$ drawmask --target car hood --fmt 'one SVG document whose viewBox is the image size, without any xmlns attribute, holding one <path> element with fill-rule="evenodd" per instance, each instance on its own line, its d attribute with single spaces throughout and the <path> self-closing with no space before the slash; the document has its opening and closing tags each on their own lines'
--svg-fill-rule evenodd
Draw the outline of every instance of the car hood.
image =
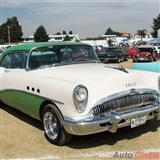
<svg viewBox="0 0 160 160">
<path fill-rule="evenodd" d="M 58 87 L 62 92 L 61 94 L 67 93 L 65 95 L 66 99 L 70 99 L 70 103 L 72 100 L 72 96 L 74 88 L 78 85 L 82 85 L 86 87 L 88 90 L 88 101 L 87 108 L 84 114 L 89 112 L 92 107 L 99 101 L 104 98 L 113 94 L 116 94 L 123 91 L 127 91 L 131 89 L 132 88 L 145 88 L 156 89 L 157 91 L 158 85 L 158 78 L 157 74 L 150 72 L 148 72 L 132 70 L 127 69 L 128 72 L 116 69 L 114 69 L 114 67 L 110 65 L 90 63 L 85 63 L 87 64 L 81 64 L 67 65 L 47 68 L 35 70 L 36 71 L 32 71 L 32 75 L 39 79 L 43 80 L 44 82 L 42 83 L 46 83 L 48 78 L 50 82 L 53 81 L 53 83 L 48 85 L 54 85 L 55 80 L 59 83 Z M 63 102 L 68 104 L 67 100 Z M 69 88 L 68 89 L 69 86 L 73 86 Z M 69 103 L 68 106 L 70 105 Z"/>
<path fill-rule="evenodd" d="M 123 90 L 128 90 L 126 89 L 137 87 L 141 88 L 145 87 L 155 87 L 155 83 L 148 83 L 150 77 L 152 78 L 154 74 L 149 72 L 148 71 L 146 75 L 144 72 L 140 71 L 125 69 L 129 72 L 122 71 L 124 70 L 115 69 L 113 68 L 117 68 L 114 66 L 102 64 L 96 63 L 98 64 L 92 63 L 88 63 L 84 64 L 80 64 L 68 65 L 59 66 L 48 68 L 41 69 L 34 71 L 36 72 L 35 76 L 41 76 L 55 79 L 63 81 L 67 81 L 71 83 L 80 84 L 85 86 L 88 87 L 94 88 L 94 90 L 101 90 L 101 92 L 106 91 L 113 93 L 113 89 L 116 92 Z M 147 79 L 143 77 L 147 75 Z"/>
</svg>

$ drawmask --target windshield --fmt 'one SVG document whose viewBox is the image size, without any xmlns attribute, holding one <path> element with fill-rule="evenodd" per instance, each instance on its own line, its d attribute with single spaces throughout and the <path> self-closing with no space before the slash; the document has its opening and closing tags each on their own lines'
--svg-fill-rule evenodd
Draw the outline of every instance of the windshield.
<svg viewBox="0 0 160 160">
<path fill-rule="evenodd" d="M 151 52 L 153 50 L 150 48 L 139 48 L 139 50 L 138 48 L 139 52 Z"/>
<path fill-rule="evenodd" d="M 93 47 L 86 45 L 67 45 L 65 46 L 53 46 L 37 48 L 38 49 L 33 50 L 30 56 L 29 64 L 29 68 L 32 69 L 38 68 L 50 65 L 61 65 L 81 63 L 97 62 L 99 60 L 95 52 L 94 51 Z"/>
</svg>

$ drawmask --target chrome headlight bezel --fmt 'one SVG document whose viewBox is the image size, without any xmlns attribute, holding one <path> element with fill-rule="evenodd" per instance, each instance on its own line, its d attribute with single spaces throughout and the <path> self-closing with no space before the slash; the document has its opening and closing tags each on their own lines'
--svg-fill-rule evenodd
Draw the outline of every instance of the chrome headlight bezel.
<svg viewBox="0 0 160 160">
<path fill-rule="evenodd" d="M 86 87 L 82 85 L 78 85 L 77 88 L 76 86 L 73 92 L 73 98 L 74 104 L 76 108 L 79 113 L 83 113 L 85 110 L 87 105 L 88 99 L 88 91 Z"/>
</svg>

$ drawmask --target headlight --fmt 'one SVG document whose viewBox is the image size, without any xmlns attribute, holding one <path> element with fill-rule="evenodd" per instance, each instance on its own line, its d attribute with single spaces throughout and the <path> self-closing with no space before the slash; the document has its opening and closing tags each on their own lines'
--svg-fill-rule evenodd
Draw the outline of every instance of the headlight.
<svg viewBox="0 0 160 160">
<path fill-rule="evenodd" d="M 87 88 L 81 85 L 80 85 L 76 87 L 73 92 L 73 100 L 76 108 L 79 113 L 81 113 L 85 111 L 88 99 L 88 90 L 86 89 Z"/>
</svg>

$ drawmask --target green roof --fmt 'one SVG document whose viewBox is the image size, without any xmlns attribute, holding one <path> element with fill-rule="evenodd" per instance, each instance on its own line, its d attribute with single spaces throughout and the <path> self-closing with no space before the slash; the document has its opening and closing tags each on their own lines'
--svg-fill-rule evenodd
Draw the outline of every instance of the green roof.
<svg viewBox="0 0 160 160">
<path fill-rule="evenodd" d="M 65 41 L 67 42 L 46 42 L 32 43 L 26 43 L 17 45 L 10 47 L 9 48 L 5 50 L 5 54 L 6 52 L 15 51 L 21 51 L 25 50 L 23 51 L 27 50 L 28 51 L 36 47 L 40 47 L 52 45 L 76 45 L 81 44 L 81 45 L 85 43 L 77 42 L 69 42 Z"/>
</svg>

